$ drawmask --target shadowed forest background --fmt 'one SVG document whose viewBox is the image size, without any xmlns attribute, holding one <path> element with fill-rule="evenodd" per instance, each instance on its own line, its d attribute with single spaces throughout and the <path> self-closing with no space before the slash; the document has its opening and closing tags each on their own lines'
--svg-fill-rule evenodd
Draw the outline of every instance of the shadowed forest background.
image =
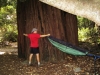
<svg viewBox="0 0 100 75">
<path fill-rule="evenodd" d="M 80 57 L 74 56 L 64 53 L 60 51 L 56 48 L 50 44 L 47 38 L 43 39 L 40 39 L 39 44 L 40 42 L 40 47 L 41 53 L 40 51 L 41 56 L 41 60 L 43 64 L 46 64 L 46 66 L 43 66 L 40 68 L 38 70 L 36 66 L 31 67 L 28 67 L 26 66 L 29 53 L 29 40 L 22 35 L 24 33 L 30 33 L 33 27 L 39 28 L 38 29 L 39 31 L 38 32 L 42 34 L 49 33 L 53 36 L 62 40 L 70 43 L 74 45 L 87 50 L 92 53 L 99 55 L 100 55 L 100 27 L 92 21 L 86 18 L 81 17 L 76 15 L 71 14 L 61 10 L 35 0 L 31 1 L 33 0 L 28 1 L 26 0 L 0 0 L 0 51 L 2 55 L 2 52 L 9 52 L 4 54 L 6 56 L 3 56 L 1 55 L 1 61 L 4 61 L 0 63 L 4 65 L 1 73 L 2 75 L 6 75 L 9 73 L 13 75 L 20 75 L 21 73 L 25 75 L 32 74 L 41 75 L 45 74 L 46 75 L 50 74 L 51 71 L 52 73 L 52 75 L 63 75 L 67 74 L 69 75 L 72 73 L 72 75 L 74 75 L 74 72 L 78 72 L 77 71 L 82 73 L 85 72 L 85 75 L 87 67 L 89 72 L 91 68 L 89 67 L 93 67 L 93 63 L 94 63 L 92 58 L 87 57 L 87 59 L 84 58 L 86 57 L 82 57 L 83 58 L 82 60 Z M 87 66 L 85 67 L 83 66 L 87 64 L 86 62 L 87 62 L 91 63 Z M 18 67 L 16 72 L 13 70 L 15 70 L 17 66 L 20 66 L 18 70 Z M 86 61 L 84 62 L 78 66 L 79 62 L 80 64 L 83 60 Z M 50 70 L 50 72 L 47 71 L 50 69 L 54 69 L 52 68 L 57 68 L 54 70 Z M 33 62 L 36 65 L 36 59 L 34 59 Z M 8 71 L 3 73 L 4 69 Z M 70 69 L 73 67 L 74 67 L 73 71 Z M 15 64 L 14 63 L 18 63 L 15 67 Z M 8 66 L 6 65 L 9 64 L 12 66 Z M 100 63 L 97 63 L 97 67 L 99 64 Z M 8 62 L 5 61 L 6 58 Z M 12 65 L 9 63 L 11 61 Z M 22 72 L 25 70 L 27 72 Z M 56 73 L 54 72 L 57 70 L 58 70 Z M 96 62 L 100 62 L 99 60 Z M 4 67 L 7 67 L 7 69 Z M 68 72 L 65 71 L 68 70 Z M 56 62 L 59 61 L 61 62 Z M 65 64 L 68 63 L 67 65 Z M 10 57 L 9 55 L 10 53 Z M 66 68 L 67 66 L 67 70 Z M 81 69 L 82 67 L 82 71 Z"/>
</svg>

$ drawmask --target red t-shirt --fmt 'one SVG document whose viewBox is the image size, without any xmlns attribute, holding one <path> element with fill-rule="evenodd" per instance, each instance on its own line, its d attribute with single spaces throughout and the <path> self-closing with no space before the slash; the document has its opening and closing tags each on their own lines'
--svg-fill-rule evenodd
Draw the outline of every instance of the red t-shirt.
<svg viewBox="0 0 100 75">
<path fill-rule="evenodd" d="M 30 39 L 30 47 L 39 47 L 38 43 L 39 37 L 40 39 L 40 34 L 34 33 L 30 34 L 28 34 L 28 38 Z"/>
</svg>

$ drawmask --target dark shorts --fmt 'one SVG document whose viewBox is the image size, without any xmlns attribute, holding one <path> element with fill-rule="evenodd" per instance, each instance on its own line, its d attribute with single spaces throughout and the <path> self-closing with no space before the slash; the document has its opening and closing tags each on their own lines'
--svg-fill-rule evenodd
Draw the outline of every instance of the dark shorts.
<svg viewBox="0 0 100 75">
<path fill-rule="evenodd" d="M 30 53 L 34 54 L 38 54 L 39 52 L 39 47 L 31 47 L 30 49 Z"/>
</svg>

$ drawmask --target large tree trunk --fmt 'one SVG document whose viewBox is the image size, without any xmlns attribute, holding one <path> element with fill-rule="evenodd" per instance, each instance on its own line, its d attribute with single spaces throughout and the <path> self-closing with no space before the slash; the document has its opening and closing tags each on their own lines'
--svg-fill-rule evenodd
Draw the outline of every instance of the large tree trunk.
<svg viewBox="0 0 100 75">
<path fill-rule="evenodd" d="M 40 1 L 52 6 L 56 7 L 62 10 L 73 14 L 87 18 L 90 20 L 94 21 L 96 24 L 100 25 L 100 0 L 40 0 Z"/>
<path fill-rule="evenodd" d="M 65 12 L 58 9 L 45 4 L 40 2 L 37 0 L 28 0 L 30 1 L 26 0 L 28 1 L 21 3 L 23 2 L 18 1 L 18 9 L 17 7 L 18 15 L 17 13 L 18 19 L 17 18 L 18 22 L 18 34 L 19 34 L 18 38 L 18 42 L 19 46 L 18 44 L 19 58 L 22 53 L 23 53 L 27 54 L 25 56 L 27 57 L 29 53 L 29 39 L 23 36 L 23 33 L 30 33 L 33 27 L 34 27 L 38 28 L 38 32 L 41 34 L 45 34 L 49 33 L 53 36 L 57 38 L 73 44 L 74 45 L 78 45 L 78 33 L 77 20 L 76 16 Z M 47 38 L 41 38 L 39 41 L 40 54 L 41 60 L 47 60 L 62 59 L 66 58 L 66 53 L 64 53 L 60 51 L 53 46 L 52 45 L 48 40 Z"/>
<path fill-rule="evenodd" d="M 27 56 L 26 51 L 26 42 L 24 37 L 23 36 L 24 31 L 25 32 L 26 18 L 26 11 L 25 4 L 26 6 L 25 2 L 22 2 L 18 1 L 17 6 L 17 18 L 18 32 L 18 56 L 21 57 L 26 58 L 27 57 L 26 54 Z"/>
</svg>

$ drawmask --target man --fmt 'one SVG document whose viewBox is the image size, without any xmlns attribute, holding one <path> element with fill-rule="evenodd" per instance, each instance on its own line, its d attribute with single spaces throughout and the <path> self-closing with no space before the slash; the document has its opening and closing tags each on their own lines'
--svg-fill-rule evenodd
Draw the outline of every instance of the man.
<svg viewBox="0 0 100 75">
<path fill-rule="evenodd" d="M 23 34 L 23 35 L 28 37 L 30 40 L 30 50 L 29 61 L 29 65 L 31 65 L 32 58 L 33 54 L 36 54 L 36 58 L 38 63 L 38 67 L 40 64 L 39 51 L 39 47 L 38 42 L 39 38 L 44 37 L 50 36 L 50 34 L 42 35 L 41 35 L 37 33 L 37 29 L 35 28 L 33 28 L 31 32 L 33 33 L 29 34 Z"/>
</svg>

